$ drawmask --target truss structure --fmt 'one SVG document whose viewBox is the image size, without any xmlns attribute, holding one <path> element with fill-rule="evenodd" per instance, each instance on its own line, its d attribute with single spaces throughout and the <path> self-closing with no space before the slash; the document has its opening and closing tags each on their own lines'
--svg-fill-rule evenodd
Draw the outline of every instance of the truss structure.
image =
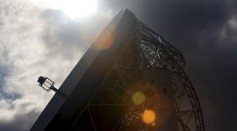
<svg viewBox="0 0 237 131">
<path fill-rule="evenodd" d="M 171 86 L 173 93 L 173 97 L 175 101 L 175 109 L 172 111 L 176 113 L 179 131 L 204 131 L 204 124 L 201 107 L 195 91 L 188 77 L 184 71 L 185 61 L 181 52 L 174 47 L 162 37 L 147 27 L 137 19 L 135 29 L 129 39 L 110 70 L 103 82 L 82 112 L 73 123 L 72 130 L 90 130 L 101 131 L 112 130 L 116 131 L 133 130 L 146 130 L 148 131 L 159 130 L 159 128 L 152 126 L 148 126 L 139 119 L 143 110 L 146 108 L 147 104 L 138 105 L 134 105 L 130 100 L 132 93 L 137 89 L 136 86 L 130 86 L 138 82 L 139 77 L 141 77 L 143 71 L 148 68 L 158 68 L 168 70 L 171 74 Z"/>
</svg>

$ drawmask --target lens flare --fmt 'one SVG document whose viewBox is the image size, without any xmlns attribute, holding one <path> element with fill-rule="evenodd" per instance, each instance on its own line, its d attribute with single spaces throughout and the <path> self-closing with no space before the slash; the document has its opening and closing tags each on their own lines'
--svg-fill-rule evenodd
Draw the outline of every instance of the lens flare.
<svg viewBox="0 0 237 131">
<path fill-rule="evenodd" d="M 154 122 L 156 119 L 156 115 L 154 111 L 152 110 L 147 109 L 143 112 L 142 117 L 142 119 L 144 123 L 149 124 L 155 123 Z"/>
<path fill-rule="evenodd" d="M 111 45 L 113 42 L 113 38 L 112 34 L 108 31 L 103 31 L 105 32 L 102 32 L 100 36 L 99 36 L 95 42 L 94 46 L 98 49 L 108 49 Z"/>
<path fill-rule="evenodd" d="M 156 126 L 156 125 L 153 121 L 152 126 Z"/>
<path fill-rule="evenodd" d="M 134 104 L 139 105 L 143 104 L 145 100 L 145 96 L 144 93 L 140 92 L 137 92 L 132 95 L 132 100 Z"/>
</svg>

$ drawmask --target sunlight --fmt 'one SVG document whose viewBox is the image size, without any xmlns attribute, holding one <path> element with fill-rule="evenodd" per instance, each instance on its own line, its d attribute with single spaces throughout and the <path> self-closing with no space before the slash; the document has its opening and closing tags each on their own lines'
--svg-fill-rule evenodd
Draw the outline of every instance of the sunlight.
<svg viewBox="0 0 237 131">
<path fill-rule="evenodd" d="M 50 8 L 60 10 L 64 12 L 68 17 L 72 19 L 85 17 L 90 15 L 96 12 L 96 7 L 97 3 L 96 0 L 59 0 L 52 0 L 48 2 L 50 3 L 49 4 Z"/>
</svg>

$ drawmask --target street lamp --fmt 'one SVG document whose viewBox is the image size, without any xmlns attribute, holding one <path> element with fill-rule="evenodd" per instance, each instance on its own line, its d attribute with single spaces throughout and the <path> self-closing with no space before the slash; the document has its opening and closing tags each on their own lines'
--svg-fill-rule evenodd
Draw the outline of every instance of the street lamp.
<svg viewBox="0 0 237 131">
<path fill-rule="evenodd" d="M 54 86 L 54 82 L 50 79 L 44 76 L 40 76 L 40 78 L 39 76 L 37 82 L 38 82 L 40 87 L 41 87 L 48 92 L 51 90 L 55 91 L 56 93 L 64 97 L 69 97 L 67 95 L 60 91 L 56 88 Z"/>
</svg>

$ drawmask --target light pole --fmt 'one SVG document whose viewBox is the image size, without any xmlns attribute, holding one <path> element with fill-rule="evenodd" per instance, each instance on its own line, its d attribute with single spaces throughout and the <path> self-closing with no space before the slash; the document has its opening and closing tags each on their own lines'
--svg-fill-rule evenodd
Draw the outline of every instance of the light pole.
<svg viewBox="0 0 237 131">
<path fill-rule="evenodd" d="M 40 78 L 39 76 L 37 82 L 38 82 L 40 87 L 41 87 L 48 92 L 51 90 L 55 91 L 55 92 L 63 97 L 67 98 L 68 96 L 64 93 L 60 91 L 56 88 L 54 86 L 54 82 L 50 79 L 44 76 L 40 76 Z"/>
</svg>

